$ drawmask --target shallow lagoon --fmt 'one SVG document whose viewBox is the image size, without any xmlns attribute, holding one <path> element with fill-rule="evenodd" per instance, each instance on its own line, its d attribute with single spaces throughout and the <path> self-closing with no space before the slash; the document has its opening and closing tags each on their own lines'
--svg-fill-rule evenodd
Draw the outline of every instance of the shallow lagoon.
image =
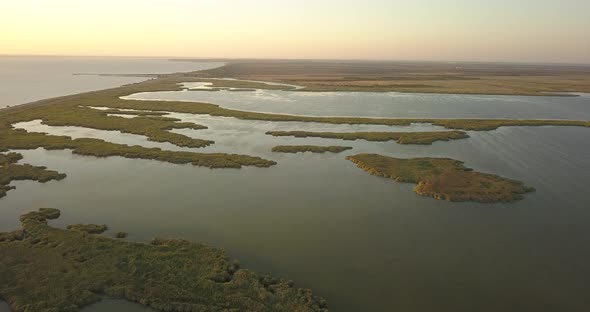
<svg viewBox="0 0 590 312">
<path fill-rule="evenodd" d="M 266 129 L 306 127 L 315 131 L 314 124 L 278 123 L 197 116 L 199 123 L 210 126 L 209 130 L 181 130 L 197 137 L 208 131 L 203 137 L 217 141 L 213 146 L 195 151 L 230 150 L 276 160 L 279 164 L 270 168 L 212 169 L 116 157 L 103 159 L 73 155 L 68 151 L 23 151 L 25 162 L 44 165 L 69 174 L 65 181 L 45 183 L 16 182 L 17 188 L 0 201 L 3 213 L 0 229 L 16 228 L 19 214 L 37 207 L 60 207 L 64 216 L 55 223 L 60 226 L 78 222 L 107 223 L 113 231 L 128 231 L 133 240 L 148 240 L 156 236 L 182 237 L 224 248 L 246 267 L 295 280 L 297 285 L 312 288 L 317 294 L 327 297 L 333 311 L 423 311 L 428 310 L 457 311 L 472 310 L 487 311 L 510 310 L 515 306 L 542 311 L 568 307 L 573 311 L 586 306 L 590 229 L 590 200 L 584 193 L 590 181 L 590 148 L 582 142 L 590 136 L 590 129 L 569 127 L 508 127 L 488 132 L 469 132 L 472 138 L 450 142 L 438 142 L 430 146 L 399 145 L 394 142 L 374 142 L 264 136 Z M 510 204 L 448 203 L 414 195 L 410 185 L 368 175 L 343 158 L 347 155 L 361 152 L 374 152 L 397 157 L 443 156 L 464 160 L 468 167 L 517 179 L 537 188 L 537 192 L 525 195 L 525 200 Z M 353 145 L 353 150 L 337 154 L 278 154 L 269 152 L 271 147 L 280 144 Z M 97 137 L 106 134 L 90 129 L 64 129 L 49 127 L 42 130 L 57 134 L 67 130 L 94 132 Z M 107 302 L 104 309 L 126 311 L 126 304 Z M 317 124 L 318 127 L 356 127 Z"/>
</svg>

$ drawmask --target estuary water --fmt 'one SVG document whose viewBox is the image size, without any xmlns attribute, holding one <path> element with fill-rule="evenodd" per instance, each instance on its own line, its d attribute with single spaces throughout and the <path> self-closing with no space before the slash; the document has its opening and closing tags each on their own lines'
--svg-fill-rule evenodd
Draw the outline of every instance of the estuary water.
<svg viewBox="0 0 590 312">
<path fill-rule="evenodd" d="M 272 168 L 212 169 L 117 157 L 101 158 L 74 155 L 69 151 L 20 151 L 24 156 L 22 162 L 45 166 L 69 174 L 65 180 L 42 184 L 29 181 L 14 182 L 16 189 L 0 200 L 0 231 L 18 228 L 18 215 L 39 207 L 55 207 L 62 210 L 62 217 L 51 223 L 60 227 L 74 223 L 106 223 L 113 232 L 127 231 L 131 240 L 147 241 L 155 237 L 180 237 L 223 248 L 246 268 L 294 280 L 297 286 L 313 289 L 314 293 L 326 298 L 332 311 L 588 311 L 590 304 L 587 300 L 590 276 L 590 198 L 585 194 L 590 181 L 590 129 L 574 127 L 506 127 L 486 132 L 469 132 L 470 138 L 427 146 L 401 145 L 394 142 L 345 141 L 315 138 L 271 137 L 264 132 L 272 130 L 345 131 L 437 131 L 443 128 L 420 124 L 404 127 L 253 121 L 203 115 L 171 114 L 170 116 L 208 126 L 206 130 L 174 130 L 188 136 L 214 140 L 215 144 L 201 149 L 179 148 L 166 143 L 149 142 L 140 136 L 75 127 L 49 127 L 34 121 L 14 125 L 28 130 L 81 137 L 94 137 L 121 143 L 200 152 L 227 152 L 254 155 L 278 161 Z M 524 200 L 508 204 L 452 203 L 414 195 L 411 185 L 369 175 L 344 158 L 364 151 L 396 157 L 449 157 L 464 161 L 467 167 L 519 180 L 538 189 L 535 193 L 526 194 Z M 236 108 L 280 112 L 292 105 L 299 114 L 311 114 L 303 100 L 289 104 L 248 104 L 248 92 L 229 93 L 244 97 L 244 102 L 222 103 L 228 95 L 223 92 L 185 91 L 193 96 L 208 96 L 208 102 Z M 334 103 L 313 102 L 323 94 L 311 96 L 311 102 L 327 107 L 316 115 L 353 115 L 351 102 L 370 107 L 372 102 L 356 93 L 342 93 Z M 574 119 L 589 119 L 588 98 L 509 97 L 539 106 L 572 107 L 582 114 Z M 354 149 L 338 154 L 279 154 L 269 151 L 274 145 L 347 145 Z M 88 307 L 84 311 L 145 311 L 143 307 L 122 301 L 108 300 Z M 458 101 L 425 100 L 423 95 L 405 95 L 418 97 L 421 108 L 447 106 L 440 117 L 459 117 L 463 112 L 452 105 Z M 480 107 L 498 105 L 497 114 L 472 112 L 473 117 L 503 117 L 505 106 L 493 103 L 507 101 L 506 97 L 493 97 Z M 399 101 L 394 96 L 367 116 L 383 110 L 383 115 L 394 114 Z M 466 104 L 472 96 L 455 96 Z M 163 94 L 143 94 L 147 98 L 159 98 Z M 544 113 L 535 112 L 539 118 L 550 118 Z M 568 118 L 565 112 L 553 118 Z"/>
</svg>

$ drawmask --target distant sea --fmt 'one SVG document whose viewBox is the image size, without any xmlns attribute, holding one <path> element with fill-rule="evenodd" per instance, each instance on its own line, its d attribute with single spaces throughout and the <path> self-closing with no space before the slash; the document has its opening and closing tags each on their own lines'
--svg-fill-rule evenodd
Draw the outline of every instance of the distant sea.
<svg viewBox="0 0 590 312">
<path fill-rule="evenodd" d="M 113 57 L 69 57 L 47 56 L 0 56 L 0 108 L 17 105 L 47 98 L 103 89 L 146 80 L 146 77 L 134 77 L 83 75 L 78 74 L 159 74 L 192 71 L 218 67 L 224 64 L 217 62 L 187 62 L 173 61 L 163 58 Z"/>
</svg>

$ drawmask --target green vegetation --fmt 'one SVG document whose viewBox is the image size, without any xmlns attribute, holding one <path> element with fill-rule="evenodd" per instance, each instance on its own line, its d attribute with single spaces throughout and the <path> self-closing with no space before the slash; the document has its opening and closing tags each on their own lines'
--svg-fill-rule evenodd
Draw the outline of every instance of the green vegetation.
<svg viewBox="0 0 590 312">
<path fill-rule="evenodd" d="M 124 232 L 118 232 L 115 234 L 115 238 L 122 239 L 126 238 L 128 235 L 128 233 Z"/>
<path fill-rule="evenodd" d="M 49 170 L 45 167 L 39 166 L 33 166 L 29 164 L 17 164 L 16 162 L 22 158 L 22 154 L 12 153 L 0 154 L 0 198 L 4 197 L 8 191 L 14 189 L 15 187 L 9 185 L 12 181 L 21 180 L 31 180 L 43 183 L 53 180 L 60 180 L 65 179 L 66 175 L 53 170 Z"/>
<path fill-rule="evenodd" d="M 373 175 L 389 178 L 401 182 L 415 183 L 414 191 L 419 195 L 432 197 L 437 199 L 453 201 L 500 202 L 509 202 L 522 199 L 522 194 L 535 190 L 525 186 L 521 182 L 500 177 L 496 175 L 477 172 L 463 166 L 461 161 L 445 158 L 421 158 L 405 159 L 395 158 L 374 154 L 359 154 L 346 157 L 360 168 Z"/>
<path fill-rule="evenodd" d="M 293 283 L 287 280 L 258 275 L 246 269 L 242 269 L 237 262 L 228 259 L 223 250 L 176 239 L 155 239 L 149 244 L 137 243 L 105 237 L 75 230 L 66 230 L 50 227 L 46 220 L 58 218 L 61 213 L 56 209 L 42 209 L 21 216 L 22 230 L 0 234 L 0 297 L 6 301 L 15 312 L 28 311 L 77 311 L 87 304 L 100 300 L 99 294 L 137 302 L 161 311 L 327 311 L 326 302 L 306 289 L 294 288 Z"/>
<path fill-rule="evenodd" d="M 272 147 L 272 152 L 289 153 L 309 152 L 316 153 L 326 153 L 324 152 L 338 153 L 342 152 L 346 150 L 352 149 L 352 147 L 342 146 L 322 146 L 302 145 L 290 146 L 284 145 L 279 146 Z"/>
<path fill-rule="evenodd" d="M 265 133 L 274 136 L 292 136 L 300 138 L 315 137 L 348 140 L 354 140 L 361 139 L 369 141 L 387 141 L 394 140 L 400 144 L 431 144 L 436 141 L 445 141 L 461 139 L 470 137 L 466 133 L 459 131 L 421 132 L 352 132 L 346 133 L 324 132 L 296 131 L 270 131 Z"/>
</svg>

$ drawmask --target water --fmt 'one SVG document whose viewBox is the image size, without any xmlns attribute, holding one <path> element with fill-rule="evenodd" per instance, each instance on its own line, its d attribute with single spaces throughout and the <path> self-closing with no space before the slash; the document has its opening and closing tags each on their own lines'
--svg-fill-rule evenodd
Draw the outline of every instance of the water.
<svg viewBox="0 0 590 312">
<path fill-rule="evenodd" d="M 265 136 L 263 132 L 275 123 L 254 121 L 223 122 L 225 129 L 214 137 L 216 122 L 201 122 L 213 129 L 206 137 L 218 141 L 221 150 L 233 144 L 234 150 L 275 160 L 279 163 L 271 168 L 251 168 L 219 170 L 116 157 L 103 159 L 73 155 L 68 151 L 22 151 L 28 163 L 45 165 L 69 174 L 65 181 L 45 183 L 16 182 L 17 189 L 0 201 L 3 208 L 2 230 L 16 228 L 19 215 L 33 207 L 60 207 L 63 217 L 54 223 L 58 226 L 80 222 L 106 223 L 115 231 L 128 231 L 134 240 L 148 240 L 156 236 L 183 237 L 215 246 L 222 246 L 246 267 L 295 280 L 298 286 L 313 288 L 316 293 L 326 297 L 334 311 L 424 311 L 511 310 L 515 305 L 527 310 L 580 310 L 586 306 L 590 229 L 589 199 L 584 194 L 589 182 L 590 149 L 579 141 L 590 136 L 590 129 L 561 127 L 511 127 L 489 132 L 470 132 L 471 139 L 422 146 L 400 145 L 393 142 L 346 141 Z M 347 155 L 361 152 L 373 152 L 398 157 L 449 157 L 464 160 L 469 167 L 517 179 L 537 188 L 537 192 L 525 195 L 525 200 L 510 204 L 448 203 L 414 195 L 410 185 L 368 175 L 343 158 Z M 355 149 L 339 154 L 274 154 L 269 151 L 274 144 L 347 144 Z M 47 127 L 39 130 L 57 134 L 81 128 Z M 108 138 L 104 132 L 84 128 L 98 137 Z M 196 135 L 204 130 L 191 130 L 188 134 Z"/>
<path fill-rule="evenodd" d="M 590 94 L 578 94 L 579 96 L 564 97 L 550 96 L 518 96 L 427 94 L 359 92 L 315 92 L 264 90 L 238 92 L 226 91 L 211 92 L 205 91 L 184 91 L 176 91 L 137 93 L 124 98 L 150 100 L 173 100 L 202 102 L 218 104 L 223 107 L 248 111 L 266 112 L 286 114 L 320 116 L 347 116 L 417 118 L 425 117 L 430 118 L 510 118 L 533 119 L 563 119 L 590 120 Z"/>
<path fill-rule="evenodd" d="M 115 157 L 105 159 L 75 155 L 68 151 L 20 151 L 24 156 L 23 162 L 45 166 L 68 174 L 67 179 L 43 184 L 29 181 L 14 182 L 16 188 L 0 201 L 0 231 L 18 228 L 18 215 L 39 207 L 55 207 L 62 209 L 62 217 L 51 223 L 56 226 L 89 222 L 109 225 L 111 232 L 127 231 L 131 240 L 147 241 L 155 237 L 183 237 L 199 242 L 224 248 L 245 267 L 294 280 L 297 286 L 310 288 L 327 299 L 332 311 L 588 311 L 587 291 L 590 286 L 590 199 L 585 193 L 590 182 L 590 129 L 573 127 L 506 127 L 486 132 L 469 132 L 470 139 L 436 143 L 430 146 L 401 145 L 391 142 L 345 141 L 315 138 L 272 137 L 263 133 L 270 130 L 347 131 L 437 131 L 443 128 L 426 125 L 403 127 L 255 121 L 174 113 L 172 117 L 209 126 L 206 130 L 174 130 L 193 137 L 215 140 L 217 144 L 201 149 L 180 148 L 166 143 L 149 142 L 140 136 L 75 127 L 49 127 L 34 121 L 16 125 L 28 130 L 83 137 L 95 137 L 117 142 L 170 149 L 209 152 L 221 151 L 254 155 L 277 161 L 277 165 L 270 168 L 215 169 Z M 415 195 L 410 185 L 368 175 L 343 157 L 361 152 L 370 152 L 396 157 L 449 157 L 465 161 L 467 167 L 520 180 L 536 188 L 538 192 L 526 194 L 524 200 L 508 204 L 449 203 Z M 530 108 L 553 100 L 555 108 L 564 105 L 563 119 L 570 107 L 588 117 L 587 98 L 490 97 L 513 104 L 512 98 L 520 99 Z M 354 149 L 338 154 L 277 154 L 270 151 L 272 146 L 286 144 L 348 145 Z M 145 311 L 143 307 L 120 300 L 106 300 L 88 307 L 84 311 Z M 429 106 L 448 117 L 460 117 L 464 112 L 452 104 L 469 100 L 447 101 L 432 102 L 416 94 L 424 110 Z M 326 104 L 326 115 L 345 115 L 355 113 L 344 95 L 338 94 L 342 111 L 334 104 Z M 491 114 L 487 106 L 499 105 L 495 117 L 503 117 L 505 106 L 489 99 L 486 105 L 477 105 L 470 113 Z M 313 100 L 296 102 L 294 111 L 302 114 L 322 94 L 310 95 Z M 252 109 L 280 111 L 288 105 L 261 103 Z M 380 104 L 384 114 L 394 114 L 398 101 Z M 350 102 L 372 106 L 353 93 L 347 93 Z M 224 92 L 186 92 L 200 95 L 219 94 L 222 102 Z M 249 92 L 236 92 L 244 97 L 247 106 Z M 538 108 L 536 116 L 550 113 Z"/>
<path fill-rule="evenodd" d="M 86 75 L 73 75 L 82 73 L 91 74 L 158 74 L 199 70 L 217 67 L 222 63 L 172 62 L 166 59 L 148 58 L 98 57 L 43 57 L 21 56 L 0 56 L 0 108 L 26 103 L 47 98 L 120 86 L 124 84 L 142 81 L 147 78 Z"/>
</svg>

